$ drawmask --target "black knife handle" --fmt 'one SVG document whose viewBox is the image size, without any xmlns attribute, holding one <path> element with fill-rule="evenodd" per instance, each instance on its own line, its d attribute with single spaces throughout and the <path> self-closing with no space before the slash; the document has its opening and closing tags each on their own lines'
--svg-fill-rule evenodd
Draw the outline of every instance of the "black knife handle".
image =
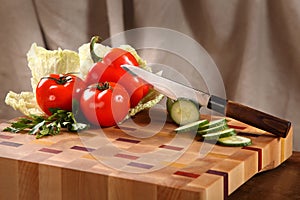
<svg viewBox="0 0 300 200">
<path fill-rule="evenodd" d="M 241 104 L 215 96 L 211 96 L 210 100 L 208 104 L 208 108 L 223 114 L 228 117 L 238 120 L 247 124 L 253 126 L 271 133 L 277 136 L 285 138 L 289 131 L 291 126 L 291 122 L 279 118 L 263 112 Z"/>
</svg>

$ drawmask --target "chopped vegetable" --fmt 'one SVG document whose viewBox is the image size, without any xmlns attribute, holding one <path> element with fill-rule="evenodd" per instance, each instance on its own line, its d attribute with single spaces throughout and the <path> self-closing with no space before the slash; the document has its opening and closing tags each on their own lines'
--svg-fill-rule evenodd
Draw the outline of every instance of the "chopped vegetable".
<svg viewBox="0 0 300 200">
<path fill-rule="evenodd" d="M 172 106 L 175 102 L 176 101 L 168 97 L 167 98 L 166 104 L 167 112 L 170 113 L 171 112 L 171 108 Z"/>
<path fill-rule="evenodd" d="M 243 137 L 243 136 L 234 135 L 232 136 L 220 138 L 218 140 L 218 144 L 226 146 L 238 147 L 243 146 L 247 146 L 252 144 L 252 142 L 250 138 Z"/>
<path fill-rule="evenodd" d="M 200 117 L 199 107 L 192 101 L 188 99 L 182 98 L 178 99 L 171 105 L 170 111 L 169 113 L 171 118 L 175 123 L 179 125 L 184 125 L 193 122 L 198 121 Z"/>
<path fill-rule="evenodd" d="M 200 130 L 199 129 L 197 133 L 199 134 L 197 135 L 202 135 L 204 134 L 217 132 L 222 131 L 228 129 L 228 125 L 226 124 L 221 124 L 221 125 L 213 127 L 209 128 L 211 127 L 204 129 Z"/>
<path fill-rule="evenodd" d="M 199 120 L 195 122 L 189 123 L 183 126 L 181 126 L 175 129 L 175 132 L 180 133 L 184 132 L 197 131 L 197 136 L 201 136 L 202 139 L 209 140 L 214 140 L 218 142 L 216 143 L 221 145 L 228 146 L 247 146 L 252 144 L 252 142 L 250 138 L 240 137 L 242 136 L 237 136 L 236 133 L 235 129 L 231 128 L 228 126 L 226 118 L 222 118 L 220 119 L 214 120 L 209 122 L 209 121 L 205 119 L 203 120 Z M 167 105 L 168 107 L 168 102 Z"/>
<path fill-rule="evenodd" d="M 190 123 L 179 127 L 175 129 L 175 132 L 179 133 L 183 132 L 196 131 L 200 128 L 198 127 L 201 127 L 209 123 L 210 122 L 206 119 L 202 119 L 204 120 L 199 120 L 195 122 Z"/>
<path fill-rule="evenodd" d="M 230 128 L 222 131 L 221 131 L 210 133 L 208 133 L 201 136 L 205 139 L 212 140 L 216 140 L 220 138 L 232 136 L 237 134 L 236 133 L 235 129 Z"/>
<path fill-rule="evenodd" d="M 223 118 L 219 119 L 213 120 L 206 124 L 202 126 L 199 126 L 199 130 L 198 128 L 199 131 L 204 130 L 211 128 L 217 127 L 220 126 L 227 126 L 227 122 L 225 118 Z"/>
</svg>

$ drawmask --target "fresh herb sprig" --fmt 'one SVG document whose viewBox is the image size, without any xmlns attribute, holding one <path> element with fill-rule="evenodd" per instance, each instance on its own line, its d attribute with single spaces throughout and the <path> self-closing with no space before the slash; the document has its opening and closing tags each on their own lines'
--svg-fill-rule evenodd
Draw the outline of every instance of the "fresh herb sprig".
<svg viewBox="0 0 300 200">
<path fill-rule="evenodd" d="M 4 131 L 16 133 L 23 131 L 29 130 L 27 134 L 36 135 L 37 139 L 45 136 L 56 135 L 60 133 L 61 129 L 65 129 L 71 132 L 75 132 L 83 130 L 88 128 L 88 125 L 84 123 L 78 123 L 75 118 L 72 112 L 59 109 L 51 109 L 52 115 L 48 117 L 42 116 L 32 115 L 25 117 L 20 118 L 15 122 L 11 122 L 11 126 L 4 128 L 3 132 Z"/>
</svg>

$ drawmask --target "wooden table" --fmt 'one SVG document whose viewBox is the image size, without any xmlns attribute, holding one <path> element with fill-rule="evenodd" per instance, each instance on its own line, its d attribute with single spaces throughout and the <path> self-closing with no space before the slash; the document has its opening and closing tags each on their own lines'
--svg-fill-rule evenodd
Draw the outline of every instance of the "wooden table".
<svg viewBox="0 0 300 200">
<path fill-rule="evenodd" d="M 293 152 L 293 155 L 286 161 L 276 168 L 262 173 L 257 174 L 244 184 L 238 189 L 229 196 L 228 200 L 246 200 L 261 199 L 284 200 L 293 200 L 300 199 L 300 152 Z"/>
<path fill-rule="evenodd" d="M 243 188 L 246 182 L 258 173 L 278 167 L 292 155 L 292 144 L 293 130 L 291 129 L 287 138 L 277 138 L 270 134 L 232 119 L 228 119 L 230 127 L 234 128 L 242 135 L 249 137 L 253 140 L 253 145 L 246 147 L 225 147 L 198 141 L 188 134 L 177 135 L 172 132 L 176 126 L 172 123 L 158 120 L 149 122 L 149 116 L 142 113 L 134 123 L 129 122 L 117 127 L 112 127 L 104 129 L 94 129 L 80 134 L 64 133 L 57 136 L 37 139 L 30 135 L 0 132 L 0 199 L 59 199 L 164 199 L 226 199 L 228 196 L 239 199 L 239 195 L 243 195 L 238 188 Z M 156 135 L 151 135 L 150 129 L 159 130 Z M 9 125 L 3 122 L 0 126 L 0 130 Z M 141 137 L 133 137 L 137 132 Z M 161 116 L 161 110 L 156 115 Z M 210 151 L 203 151 L 207 147 Z M 134 124 L 138 123 L 138 129 Z M 175 140 L 176 136 L 180 140 Z"/>
</svg>

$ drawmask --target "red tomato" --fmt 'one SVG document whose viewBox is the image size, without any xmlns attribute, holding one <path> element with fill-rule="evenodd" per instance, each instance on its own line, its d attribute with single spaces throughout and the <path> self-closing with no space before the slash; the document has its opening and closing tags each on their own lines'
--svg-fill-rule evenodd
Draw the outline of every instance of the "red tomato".
<svg viewBox="0 0 300 200">
<path fill-rule="evenodd" d="M 138 63 L 135 58 L 130 52 L 118 48 L 114 48 L 105 55 L 102 61 L 95 64 L 89 71 L 85 80 L 88 85 L 96 83 L 107 82 L 115 82 L 121 84 L 126 89 L 130 96 L 131 103 L 131 107 L 135 107 L 142 98 L 148 93 L 149 89 L 149 85 L 145 84 L 144 81 L 137 77 L 135 77 L 125 71 L 120 65 L 127 64 L 138 66 Z"/>
<path fill-rule="evenodd" d="M 108 82 L 118 82 L 119 80 L 123 75 L 125 71 L 121 68 L 119 67 L 115 67 L 112 65 L 108 65 L 101 62 L 98 62 L 90 69 L 85 79 L 86 84 L 89 85 L 97 83 Z"/>
<path fill-rule="evenodd" d="M 72 111 L 72 102 L 73 98 L 79 100 L 80 97 L 85 87 L 85 83 L 80 78 L 70 74 L 50 74 L 49 76 L 41 79 L 38 84 L 36 90 L 36 99 L 39 106 L 48 116 L 52 114 L 50 110 L 51 108 L 56 109 L 60 109 L 70 111 Z"/>
<path fill-rule="evenodd" d="M 124 73 L 121 78 L 120 78 L 118 83 L 119 83 L 125 87 L 130 96 L 130 102 L 131 108 L 135 107 L 147 93 L 144 93 L 144 85 L 142 80 L 137 77 L 133 76 L 129 73 L 125 71 L 124 72 Z"/>
<path fill-rule="evenodd" d="M 131 107 L 135 107 L 142 98 L 148 93 L 148 88 L 150 87 L 144 87 L 145 84 L 144 84 L 142 80 L 137 77 L 135 77 L 125 71 L 123 68 L 119 67 L 115 67 L 114 65 L 110 65 L 108 66 L 101 62 L 97 62 L 95 66 L 91 68 L 85 80 L 87 85 L 90 85 L 95 83 L 110 82 L 116 82 L 122 85 L 127 91 L 130 97 L 130 103 Z"/>
<path fill-rule="evenodd" d="M 99 126 L 105 127 L 112 126 L 124 119 L 124 118 L 128 113 L 130 106 L 130 99 L 128 94 L 124 87 L 119 84 L 112 82 L 107 82 L 103 83 L 99 83 L 94 85 L 89 86 L 83 93 L 81 97 L 80 104 L 81 109 L 84 115 L 90 123 Z"/>
<path fill-rule="evenodd" d="M 136 66 L 138 66 L 138 63 L 134 56 L 129 52 L 125 50 L 118 48 L 113 48 L 105 55 L 102 61 L 102 62 L 107 64 L 109 65 L 111 64 L 115 66 L 119 67 L 124 64 L 128 64 Z"/>
</svg>

